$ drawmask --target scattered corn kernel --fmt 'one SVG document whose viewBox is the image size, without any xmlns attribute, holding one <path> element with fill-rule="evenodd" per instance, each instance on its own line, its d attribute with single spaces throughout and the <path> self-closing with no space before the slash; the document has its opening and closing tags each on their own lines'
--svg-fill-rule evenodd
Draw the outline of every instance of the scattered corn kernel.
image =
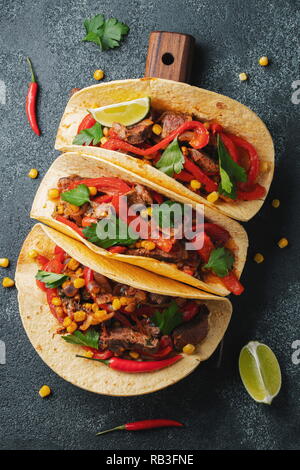
<svg viewBox="0 0 300 470">
<path fill-rule="evenodd" d="M 267 66 L 269 63 L 268 57 L 267 56 L 263 56 L 259 58 L 259 65 L 262 66 Z"/>
<path fill-rule="evenodd" d="M 71 334 L 75 331 L 77 330 L 77 323 L 75 322 L 71 322 L 71 323 L 67 328 L 67 332 Z"/>
<path fill-rule="evenodd" d="M 95 196 L 96 195 L 98 191 L 97 188 L 92 186 L 93 187 L 88 187 L 90 195 L 93 196 Z"/>
<path fill-rule="evenodd" d="M 66 317 L 63 321 L 63 326 L 65 327 L 69 327 L 71 325 L 72 321 L 73 320 L 69 317 Z"/>
<path fill-rule="evenodd" d="M 89 351 L 85 351 L 84 356 L 88 358 L 93 358 L 94 354 L 93 352 L 88 350 Z"/>
<path fill-rule="evenodd" d="M 120 300 L 118 299 L 114 299 L 112 303 L 112 306 L 113 310 L 119 310 L 121 307 L 122 306 Z"/>
<path fill-rule="evenodd" d="M 60 297 L 53 297 L 51 301 L 52 304 L 56 306 L 60 306 L 62 303 L 62 301 Z"/>
<path fill-rule="evenodd" d="M 38 254 L 37 250 L 33 249 L 28 252 L 28 256 L 33 259 L 35 259 L 38 255 Z"/>
<path fill-rule="evenodd" d="M 244 81 L 248 80 L 248 76 L 247 73 L 243 72 L 244 73 L 240 73 L 239 76 L 240 81 Z"/>
<path fill-rule="evenodd" d="M 51 394 L 51 390 L 49 386 L 45 385 L 41 387 L 39 391 L 39 395 L 43 398 L 44 398 L 50 395 Z"/>
<path fill-rule="evenodd" d="M 53 189 L 49 189 L 48 194 L 48 198 L 52 200 L 57 199 L 59 198 L 60 194 L 59 190 L 55 188 L 51 188 Z"/>
<path fill-rule="evenodd" d="M 139 353 L 134 351 L 130 351 L 129 353 L 130 357 L 132 357 L 134 359 L 138 359 L 140 357 Z"/>
<path fill-rule="evenodd" d="M 272 201 L 272 205 L 274 208 L 278 208 L 280 205 L 280 201 L 279 199 L 275 199 Z"/>
<path fill-rule="evenodd" d="M 183 353 L 185 354 L 192 355 L 195 351 L 195 346 L 191 344 L 188 344 L 183 347 Z"/>
<path fill-rule="evenodd" d="M 261 173 L 267 173 L 265 172 L 269 171 L 269 162 L 265 161 L 260 161 L 259 165 L 259 169 Z"/>
<path fill-rule="evenodd" d="M 56 209 L 56 212 L 60 215 L 64 214 L 64 206 L 60 204 L 59 204 Z"/>
<path fill-rule="evenodd" d="M 155 249 L 156 247 L 155 243 L 151 241 L 149 241 L 145 240 L 141 242 L 141 247 L 147 249 L 145 250 L 151 251 Z"/>
<path fill-rule="evenodd" d="M 85 320 L 86 318 L 86 313 L 83 311 L 79 311 L 81 310 L 74 312 L 74 318 L 75 322 L 80 322 Z"/>
<path fill-rule="evenodd" d="M 70 269 L 74 271 L 79 267 L 80 263 L 76 260 L 74 258 L 71 258 L 71 259 L 68 263 L 69 270 Z"/>
<path fill-rule="evenodd" d="M 6 288 L 13 287 L 15 284 L 14 280 L 8 277 L 4 277 L 2 281 L 2 286 Z"/>
<path fill-rule="evenodd" d="M 104 145 L 108 140 L 108 138 L 104 136 L 104 138 L 103 136 L 100 140 L 101 145 Z"/>
<path fill-rule="evenodd" d="M 201 182 L 197 180 L 191 180 L 190 185 L 193 190 L 197 190 L 201 188 Z"/>
<path fill-rule="evenodd" d="M 74 287 L 77 289 L 79 289 L 85 286 L 85 280 L 82 278 L 76 278 L 73 282 Z"/>
<path fill-rule="evenodd" d="M 108 127 L 104 127 L 103 130 L 103 135 L 107 137 L 109 133 L 109 128 Z"/>
<path fill-rule="evenodd" d="M 5 268 L 9 266 L 9 259 L 7 258 L 0 258 L 0 267 L 1 267 Z"/>
<path fill-rule="evenodd" d="M 28 177 L 32 178 L 33 179 L 37 178 L 37 177 L 39 173 L 37 169 L 34 168 L 32 169 L 28 172 Z"/>
<path fill-rule="evenodd" d="M 213 203 L 217 201 L 219 197 L 219 193 L 215 191 L 214 191 L 209 194 L 208 194 L 206 199 L 208 200 L 206 201 Z"/>
<path fill-rule="evenodd" d="M 278 246 L 281 248 L 283 248 L 287 247 L 289 243 L 287 239 L 285 238 L 281 238 L 278 242 Z"/>
<path fill-rule="evenodd" d="M 264 256 L 260 253 L 256 253 L 254 257 L 254 261 L 258 264 L 262 263 L 264 260 Z"/>
<path fill-rule="evenodd" d="M 103 79 L 104 78 L 104 74 L 103 70 L 99 69 L 97 69 L 94 73 L 93 75 L 94 79 L 98 81 Z"/>
<path fill-rule="evenodd" d="M 154 124 L 152 128 L 152 132 L 156 135 L 160 135 L 162 132 L 162 127 L 158 124 Z"/>
</svg>

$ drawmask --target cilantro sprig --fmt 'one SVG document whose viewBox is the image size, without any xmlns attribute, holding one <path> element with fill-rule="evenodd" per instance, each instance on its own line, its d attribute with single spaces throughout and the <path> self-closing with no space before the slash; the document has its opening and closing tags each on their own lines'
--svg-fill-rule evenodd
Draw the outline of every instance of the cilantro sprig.
<svg viewBox="0 0 300 470">
<path fill-rule="evenodd" d="M 161 157 L 155 166 L 161 171 L 171 177 L 173 177 L 174 173 L 179 174 L 182 170 L 184 166 L 184 158 L 179 145 L 176 137 L 168 146 L 163 153 Z"/>
<path fill-rule="evenodd" d="M 88 187 L 84 184 L 80 184 L 75 188 L 71 190 L 63 192 L 61 195 L 61 199 L 67 202 L 76 206 L 81 206 L 87 202 L 90 202 L 90 197 L 89 199 L 90 193 Z"/>
<path fill-rule="evenodd" d="M 211 253 L 207 264 L 204 265 L 204 268 L 212 270 L 217 276 L 222 277 L 226 276 L 233 268 L 234 260 L 234 256 L 231 251 L 223 247 L 215 248 Z"/>
<path fill-rule="evenodd" d="M 136 242 L 139 236 L 133 232 L 120 218 L 115 217 L 111 217 L 106 220 L 103 219 L 96 224 L 94 223 L 87 227 L 83 229 L 84 236 L 91 242 L 105 249 L 107 249 L 113 246 L 118 245 L 128 246 Z M 115 235 L 111 238 L 109 237 L 110 233 Z"/>
<path fill-rule="evenodd" d="M 75 145 L 92 145 L 96 146 L 100 141 L 103 136 L 103 132 L 101 124 L 97 121 L 91 128 L 85 129 L 79 132 L 80 133 L 75 136 L 72 143 Z"/>
<path fill-rule="evenodd" d="M 115 18 L 105 19 L 103 14 L 97 14 L 93 18 L 84 20 L 84 26 L 86 30 L 86 36 L 81 40 L 83 41 L 92 42 L 98 45 L 102 51 L 118 47 L 120 46 L 120 43 L 129 32 L 129 27 L 125 24 L 119 21 Z"/>
<path fill-rule="evenodd" d="M 218 134 L 217 141 L 217 145 L 219 161 L 220 173 L 221 180 L 218 189 L 219 193 L 232 199 L 237 199 L 236 186 L 237 182 L 247 182 L 247 175 L 245 169 L 239 165 L 232 159 L 225 146 L 220 136 Z"/>
<path fill-rule="evenodd" d="M 183 315 L 175 301 L 172 301 L 168 307 L 162 311 L 156 311 L 152 317 L 153 323 L 160 328 L 162 335 L 169 335 L 175 327 L 182 323 L 183 319 Z"/>
<path fill-rule="evenodd" d="M 59 274 L 48 272 L 42 270 L 38 270 L 38 272 L 35 277 L 38 280 L 44 283 L 45 283 L 46 288 L 56 288 L 63 284 L 68 278 L 68 276 L 63 274 Z"/>
<path fill-rule="evenodd" d="M 62 337 L 66 342 L 82 346 L 86 346 L 91 347 L 95 349 L 98 349 L 99 345 L 99 339 L 100 333 L 96 330 L 94 328 L 90 328 L 85 332 L 87 333 L 82 333 L 82 332 L 78 330 L 74 332 L 75 333 L 69 335 L 63 336 Z"/>
</svg>

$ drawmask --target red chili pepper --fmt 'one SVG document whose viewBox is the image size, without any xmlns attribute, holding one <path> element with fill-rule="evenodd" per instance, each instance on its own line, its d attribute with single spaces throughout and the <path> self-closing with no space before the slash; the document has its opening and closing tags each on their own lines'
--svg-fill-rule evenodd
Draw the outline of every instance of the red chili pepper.
<svg viewBox="0 0 300 470">
<path fill-rule="evenodd" d="M 190 173 L 187 171 L 183 170 L 178 174 L 174 173 L 174 179 L 189 183 L 191 181 L 196 178 Z"/>
<path fill-rule="evenodd" d="M 32 129 L 36 135 L 40 136 L 41 132 L 38 126 L 36 114 L 36 103 L 38 90 L 38 86 L 33 69 L 32 64 L 29 58 L 26 59 L 29 65 L 31 73 L 31 81 L 29 85 L 26 101 L 26 112 L 27 118 Z"/>
<path fill-rule="evenodd" d="M 149 419 L 151 420 L 146 420 L 133 422 L 129 423 L 119 426 L 98 433 L 95 435 L 100 435 L 111 432 L 117 430 L 138 431 L 157 428 L 166 427 L 183 427 L 184 425 L 178 421 L 166 419 Z"/>
<path fill-rule="evenodd" d="M 238 199 L 247 201 L 260 199 L 264 197 L 266 194 L 266 189 L 262 186 L 260 184 L 256 183 L 252 188 L 251 190 L 247 191 L 238 190 L 237 193 Z"/>
<path fill-rule="evenodd" d="M 76 223 L 73 222 L 69 220 L 62 216 L 56 214 L 55 219 L 58 221 L 65 224 L 71 228 L 82 237 L 85 238 L 82 229 L 83 231 L 83 229 L 77 226 Z"/>
<path fill-rule="evenodd" d="M 243 286 L 237 278 L 233 271 L 228 274 L 228 275 L 219 278 L 220 280 L 229 291 L 236 295 L 240 295 L 244 291 L 244 287 Z"/>
<path fill-rule="evenodd" d="M 239 154 L 235 144 L 234 143 L 232 139 L 228 135 L 223 132 L 221 132 L 220 135 L 223 142 L 223 143 L 227 149 L 228 152 L 233 160 L 237 163 L 239 162 Z"/>
<path fill-rule="evenodd" d="M 196 302 L 192 301 L 188 302 L 182 307 L 183 321 L 186 322 L 190 321 L 191 320 L 195 317 L 199 310 L 199 306 Z"/>
<path fill-rule="evenodd" d="M 211 192 L 216 191 L 218 190 L 218 186 L 217 183 L 212 180 L 194 163 L 186 157 L 185 156 L 185 161 L 184 168 L 189 172 L 194 175 L 194 179 L 198 180 L 204 185 L 207 192 Z"/>
<path fill-rule="evenodd" d="M 92 178 L 74 181 L 68 186 L 68 190 L 76 188 L 78 185 L 83 184 L 90 187 L 92 186 L 98 188 L 96 189 L 111 196 L 116 195 L 122 195 L 127 193 L 131 191 L 131 187 L 121 179 L 116 177 L 101 177 L 97 178 Z"/>
<path fill-rule="evenodd" d="M 142 355 L 148 357 L 150 357 L 154 359 L 159 359 L 163 358 L 167 356 L 173 352 L 173 347 L 170 345 L 169 345 L 165 347 L 156 352 L 151 354 L 150 352 L 140 351 L 136 351 L 138 352 Z"/>
<path fill-rule="evenodd" d="M 84 356 L 76 355 L 76 357 L 80 357 L 89 360 L 93 360 L 104 363 L 112 369 L 124 372 L 131 373 L 142 373 L 155 371 L 169 366 L 173 364 L 182 359 L 182 355 L 177 355 L 170 358 L 159 361 L 137 361 L 119 358 L 120 357 L 113 357 L 107 360 L 102 360 L 98 359 L 88 358 Z"/>
<path fill-rule="evenodd" d="M 77 134 L 78 134 L 83 130 L 88 129 L 92 127 L 96 124 L 97 121 L 93 118 L 91 114 L 89 114 L 85 116 L 81 122 L 78 128 Z"/>
<path fill-rule="evenodd" d="M 100 352 L 96 352 L 93 357 L 93 358 L 98 359 L 105 360 L 110 359 L 114 355 L 112 351 L 106 350 L 108 351 Z"/>
<path fill-rule="evenodd" d="M 123 246 L 116 246 L 108 248 L 108 251 L 112 253 L 119 254 L 123 254 L 126 250 L 127 248 Z"/>
<path fill-rule="evenodd" d="M 250 167 L 248 173 L 248 179 L 247 183 L 252 184 L 254 184 L 259 172 L 259 158 L 256 150 L 253 146 L 253 145 L 248 142 L 244 139 L 240 137 L 236 136 L 232 134 L 227 134 L 228 137 L 232 140 L 235 145 L 244 149 L 247 151 L 249 158 Z"/>
</svg>

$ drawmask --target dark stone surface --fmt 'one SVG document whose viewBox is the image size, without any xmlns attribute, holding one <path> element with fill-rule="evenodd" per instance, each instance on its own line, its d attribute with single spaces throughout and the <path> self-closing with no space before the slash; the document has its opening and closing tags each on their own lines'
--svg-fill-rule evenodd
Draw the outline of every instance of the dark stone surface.
<svg viewBox="0 0 300 470">
<path fill-rule="evenodd" d="M 94 1 L 6 1 L 0 0 L 0 78 L 7 86 L 6 105 L 0 104 L 1 194 L 1 256 L 8 256 L 12 262 L 8 270 L 2 269 L 1 275 L 13 275 L 19 249 L 32 223 L 28 216 L 33 197 L 41 179 L 31 180 L 26 176 L 29 169 L 36 166 L 42 176 L 56 156 L 53 146 L 57 127 L 71 88 L 94 84 L 93 71 L 97 68 L 105 69 L 106 80 L 143 76 L 149 31 L 162 29 L 189 33 L 195 36 L 197 43 L 193 83 L 237 99 L 249 106 L 264 119 L 273 135 L 276 148 L 276 173 L 269 197 L 259 215 L 247 225 L 250 240 L 249 259 L 242 278 L 247 289 L 242 298 L 234 299 L 235 313 L 225 341 L 222 367 L 217 370 L 215 356 L 189 377 L 170 388 L 151 395 L 135 398 L 113 398 L 98 396 L 78 389 L 59 378 L 41 361 L 29 343 L 20 322 L 15 290 L 1 290 L 1 306 L 0 339 L 5 341 L 7 349 L 7 365 L 0 365 L 0 448 L 125 449 L 286 449 L 299 449 L 300 383 L 300 366 L 292 363 L 292 341 L 300 339 L 299 294 L 299 150 L 299 106 L 291 103 L 292 81 L 299 79 L 299 10 L 295 1 L 188 0 Z M 276 353 L 282 367 L 283 383 L 281 392 L 271 407 L 257 404 L 247 395 L 240 381 L 237 368 L 238 354 L 244 344 L 253 339 L 268 343 Z M 80 42 L 84 32 L 82 20 L 97 13 L 114 16 L 130 25 L 131 32 L 121 48 L 101 54 L 95 45 Z M 187 426 L 185 430 L 165 430 L 136 434 L 114 434 L 100 438 L 94 437 L 97 430 L 129 420 L 151 417 L 167 417 L 182 420 Z M 41 138 L 36 137 L 27 125 L 24 104 L 29 76 L 25 60 L 27 55 L 32 58 L 41 86 L 39 101 L 39 120 L 43 133 Z M 36 392 L 45 382 L 55 391 L 50 399 L 41 400 Z M 271 58 L 271 65 L 265 69 L 257 66 L 257 59 L 265 53 Z M 288 237 L 291 246 L 283 251 L 276 247 L 276 242 L 282 235 Z M 257 266 L 251 259 L 257 250 L 265 254 L 265 262 Z M 251 77 L 247 83 L 239 83 L 238 73 L 247 71 Z M 269 204 L 274 196 L 281 200 L 281 207 L 275 211 Z"/>
</svg>

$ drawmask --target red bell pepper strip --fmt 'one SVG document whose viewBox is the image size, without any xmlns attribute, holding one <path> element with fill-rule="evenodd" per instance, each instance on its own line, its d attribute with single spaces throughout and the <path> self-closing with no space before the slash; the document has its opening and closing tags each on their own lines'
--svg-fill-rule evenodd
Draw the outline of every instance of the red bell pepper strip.
<svg viewBox="0 0 300 470">
<path fill-rule="evenodd" d="M 156 428 L 167 427 L 181 427 L 185 425 L 177 421 L 166 419 L 152 419 L 150 420 L 138 421 L 129 423 L 119 426 L 97 433 L 96 435 L 100 435 L 108 433 L 117 430 L 138 431 Z"/>
<path fill-rule="evenodd" d="M 32 64 L 29 58 L 26 59 L 29 65 L 31 73 L 31 82 L 30 82 L 26 99 L 26 112 L 27 118 L 32 129 L 36 135 L 40 136 L 41 133 L 37 122 L 36 111 L 36 104 L 38 89 L 38 84 L 37 84 L 33 69 Z"/>
<path fill-rule="evenodd" d="M 220 135 L 224 145 L 225 145 L 226 148 L 232 159 L 233 160 L 237 163 L 239 162 L 239 154 L 235 144 L 232 139 L 232 138 L 223 132 L 221 132 Z"/>
<path fill-rule="evenodd" d="M 243 286 L 237 278 L 233 271 L 232 270 L 229 274 L 223 277 L 219 277 L 220 280 L 227 289 L 231 292 L 236 295 L 240 295 L 244 291 L 244 287 Z"/>
<path fill-rule="evenodd" d="M 210 129 L 213 135 L 214 134 L 223 132 L 223 128 L 220 124 L 216 123 L 212 123 L 211 125 L 210 123 Z"/>
<path fill-rule="evenodd" d="M 80 357 L 88 360 L 92 360 L 104 363 L 112 369 L 128 373 L 141 373 L 150 372 L 162 369 L 171 365 L 182 359 L 182 355 L 178 355 L 159 361 L 137 361 L 119 358 L 120 357 L 113 357 L 107 360 L 102 360 L 98 359 L 88 358 L 84 356 L 76 355 L 76 357 Z"/>
<path fill-rule="evenodd" d="M 182 307 L 183 321 L 186 322 L 190 321 L 191 320 L 195 317 L 199 310 L 199 306 L 196 302 L 192 301 L 188 302 Z"/>
<path fill-rule="evenodd" d="M 216 245 L 225 245 L 228 240 L 229 240 L 230 236 L 229 232 L 223 228 L 216 224 L 210 223 L 204 223 L 204 230 Z"/>
<path fill-rule="evenodd" d="M 78 134 L 83 130 L 88 129 L 92 127 L 96 124 L 97 121 L 93 118 L 91 114 L 89 114 L 85 116 L 81 122 L 78 128 L 77 134 Z"/>
<path fill-rule="evenodd" d="M 190 182 L 194 179 L 196 178 L 190 173 L 187 171 L 183 170 L 178 174 L 174 173 L 174 179 L 189 183 Z"/>
<path fill-rule="evenodd" d="M 47 301 L 51 312 L 58 321 L 62 323 L 63 319 L 64 318 L 58 317 L 55 306 L 51 303 L 53 298 L 58 296 L 58 289 L 56 288 L 47 288 L 43 282 L 43 287 L 38 283 L 37 285 L 45 292 L 46 292 Z M 52 272 L 57 274 L 61 274 L 63 270 L 64 266 L 61 262 L 61 261 L 56 257 L 60 255 L 56 255 L 56 256 L 43 266 L 43 270 L 48 272 Z"/>
<path fill-rule="evenodd" d="M 94 276 L 93 271 L 92 269 L 85 266 L 83 272 L 84 279 L 85 281 L 85 285 L 88 286 L 88 284 L 94 280 Z"/>
<path fill-rule="evenodd" d="M 121 179 L 116 177 L 101 177 L 97 178 L 92 178 L 74 181 L 68 186 L 68 190 L 76 188 L 79 184 L 84 184 L 89 187 L 96 187 L 100 191 L 109 195 L 122 195 L 127 193 L 131 191 L 131 187 Z"/>
<path fill-rule="evenodd" d="M 266 189 L 262 186 L 257 183 L 248 191 L 237 190 L 237 195 L 238 199 L 248 201 L 255 200 L 263 198 L 266 194 Z"/>
<path fill-rule="evenodd" d="M 236 136 L 232 134 L 227 134 L 227 135 L 233 142 L 237 147 L 240 147 L 246 150 L 248 154 L 249 158 L 250 167 L 248 173 L 248 179 L 247 183 L 252 184 L 254 184 L 259 172 L 259 158 L 256 150 L 253 146 L 253 145 L 248 142 L 244 139 L 240 137 Z"/>
<path fill-rule="evenodd" d="M 217 191 L 218 187 L 217 183 L 212 180 L 194 163 L 186 157 L 185 158 L 184 168 L 189 172 L 194 175 L 194 179 L 196 179 L 202 183 L 205 187 L 206 191 L 209 192 Z"/>
<path fill-rule="evenodd" d="M 108 251 L 115 254 L 122 254 L 126 251 L 127 247 L 121 246 L 115 246 L 108 248 Z"/>
<path fill-rule="evenodd" d="M 58 221 L 68 226 L 78 233 L 81 237 L 85 238 L 85 237 L 82 230 L 84 230 L 83 229 L 77 226 L 76 223 L 73 222 L 62 216 L 56 214 L 55 219 Z"/>
<path fill-rule="evenodd" d="M 39 254 L 37 257 L 37 261 L 40 265 L 44 267 L 49 261 L 49 259 L 44 256 Z"/>
<path fill-rule="evenodd" d="M 103 204 L 111 202 L 113 197 L 109 195 L 100 195 L 102 196 L 97 196 L 93 198 L 91 198 L 92 201 L 98 204 Z"/>
<path fill-rule="evenodd" d="M 203 244 L 202 248 L 197 250 L 197 251 L 201 258 L 205 263 L 208 263 L 210 255 L 214 248 L 214 245 L 209 236 L 204 232 L 203 234 L 204 238 Z"/>
</svg>

